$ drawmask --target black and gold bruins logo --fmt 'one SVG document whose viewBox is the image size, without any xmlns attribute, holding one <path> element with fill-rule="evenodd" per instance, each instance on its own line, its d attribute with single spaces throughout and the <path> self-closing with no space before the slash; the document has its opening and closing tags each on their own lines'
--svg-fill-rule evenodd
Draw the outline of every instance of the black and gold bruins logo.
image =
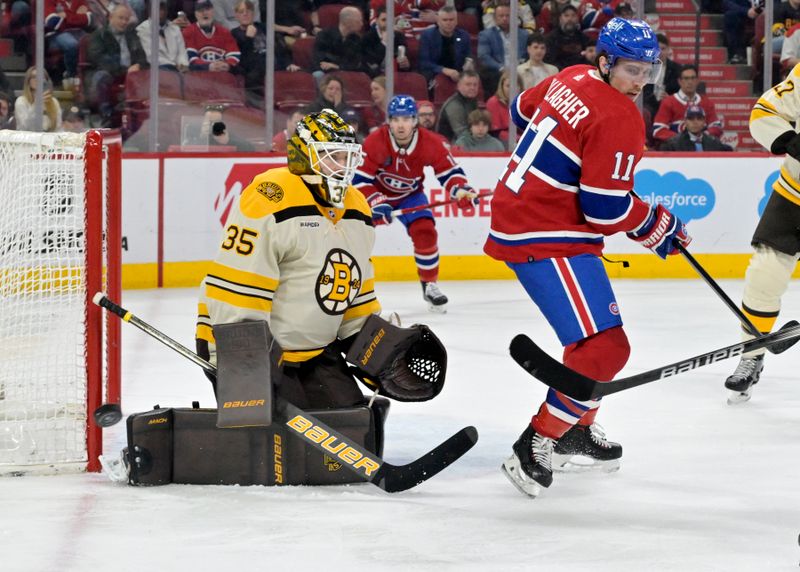
<svg viewBox="0 0 800 572">
<path fill-rule="evenodd" d="M 332 249 L 327 255 L 323 268 L 317 279 L 316 295 L 319 305 L 325 313 L 332 315 L 343 314 L 351 304 L 360 291 L 362 276 L 361 271 L 355 259 L 348 253 L 341 249 Z"/>
<path fill-rule="evenodd" d="M 256 191 L 272 201 L 277 202 L 281 201 L 284 196 L 284 192 L 281 186 L 271 181 L 266 181 L 258 185 Z"/>
<path fill-rule="evenodd" d="M 341 468 L 342 464 L 338 462 L 334 459 L 327 455 L 323 455 L 323 463 L 329 472 L 336 472 Z"/>
</svg>

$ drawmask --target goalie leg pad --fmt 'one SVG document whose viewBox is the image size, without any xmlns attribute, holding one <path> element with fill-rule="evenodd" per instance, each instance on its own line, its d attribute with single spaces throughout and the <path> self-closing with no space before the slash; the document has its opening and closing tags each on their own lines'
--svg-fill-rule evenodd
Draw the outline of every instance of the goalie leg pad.
<svg viewBox="0 0 800 572">
<path fill-rule="evenodd" d="M 440 393 L 443 387 L 446 373 L 447 357 L 446 350 L 439 340 L 427 326 L 418 324 L 408 328 L 401 328 L 394 326 L 377 315 L 371 315 L 367 320 L 351 345 L 346 357 L 347 361 L 356 365 L 366 376 L 375 381 L 383 394 L 399 401 L 423 401 L 431 399 Z"/>
<path fill-rule="evenodd" d="M 221 429 L 216 426 L 217 411 L 213 409 L 157 409 L 153 411 L 131 415 L 128 420 L 128 447 L 124 453 L 129 469 L 128 481 L 132 486 L 162 485 L 170 483 L 233 485 L 322 485 L 356 483 L 362 480 L 337 462 L 335 454 L 325 455 L 299 438 L 285 424 L 275 423 L 269 427 Z M 371 408 L 364 405 L 332 410 L 308 411 L 314 416 L 370 451 L 382 455 L 384 423 L 388 410 L 388 401 L 378 397 Z"/>
</svg>

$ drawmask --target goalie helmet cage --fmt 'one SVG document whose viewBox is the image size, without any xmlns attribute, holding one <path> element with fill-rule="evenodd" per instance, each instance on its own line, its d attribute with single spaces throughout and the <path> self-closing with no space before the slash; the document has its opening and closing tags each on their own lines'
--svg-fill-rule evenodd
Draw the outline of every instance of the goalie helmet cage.
<svg viewBox="0 0 800 572">
<path fill-rule="evenodd" d="M 90 301 L 95 292 L 104 291 L 119 297 L 121 286 L 121 139 L 116 131 L 91 131 L 79 134 L 0 131 L 0 475 L 46 474 L 100 470 L 98 457 L 102 452 L 102 429 L 95 424 L 92 413 L 103 402 L 120 403 L 120 323 Z"/>
</svg>

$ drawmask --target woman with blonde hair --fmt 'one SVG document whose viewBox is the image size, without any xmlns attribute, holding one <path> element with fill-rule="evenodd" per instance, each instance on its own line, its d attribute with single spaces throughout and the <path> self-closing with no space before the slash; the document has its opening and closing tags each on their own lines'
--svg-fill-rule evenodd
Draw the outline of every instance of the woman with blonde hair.
<svg viewBox="0 0 800 572">
<path fill-rule="evenodd" d="M 386 80 L 384 76 L 378 76 L 372 79 L 370 86 L 371 92 L 372 106 L 364 108 L 362 113 L 365 130 L 369 133 L 373 132 L 386 122 L 386 109 L 388 103 L 386 99 Z"/>
<path fill-rule="evenodd" d="M 26 71 L 23 90 L 23 94 L 16 99 L 14 109 L 16 128 L 20 130 L 35 130 L 35 93 L 39 86 L 36 75 L 36 67 L 31 67 Z M 43 106 L 42 131 L 47 132 L 53 132 L 60 131 L 62 122 L 60 105 L 52 93 L 52 83 L 48 74 L 44 70 L 44 80 L 42 88 Z"/>
<path fill-rule="evenodd" d="M 490 134 L 499 139 L 504 143 L 508 141 L 509 115 L 508 110 L 509 106 L 510 76 L 508 71 L 504 71 L 501 76 L 495 94 L 486 101 L 486 109 L 491 115 L 492 120 L 490 130 Z M 523 90 L 522 82 L 518 74 L 517 79 L 517 94 Z"/>
</svg>

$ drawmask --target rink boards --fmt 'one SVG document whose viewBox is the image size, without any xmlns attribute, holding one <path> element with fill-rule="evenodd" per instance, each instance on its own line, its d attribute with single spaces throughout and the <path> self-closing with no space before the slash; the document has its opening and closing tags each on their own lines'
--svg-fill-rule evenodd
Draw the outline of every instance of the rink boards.
<svg viewBox="0 0 800 572">
<path fill-rule="evenodd" d="M 195 286 L 203 276 L 207 264 L 217 250 L 226 216 L 236 197 L 257 173 L 286 164 L 282 157 L 267 155 L 240 155 L 134 154 L 123 158 L 123 288 Z M 686 222 L 693 239 L 690 249 L 716 278 L 742 278 L 750 253 L 750 238 L 778 173 L 782 159 L 763 154 L 654 154 L 641 160 L 635 174 L 636 190 L 647 202 L 661 202 Z M 480 208 L 464 212 L 449 206 L 435 208 L 441 260 L 441 280 L 511 278 L 509 269 L 481 253 L 489 229 L 491 204 L 486 198 Z M 620 263 L 607 266 L 615 278 L 666 278 L 695 277 L 693 270 L 679 256 L 663 262 L 620 234 L 607 240 L 605 253 L 614 259 L 622 257 L 631 263 L 625 270 Z M 410 242 L 401 224 L 378 228 L 374 261 L 378 280 L 416 280 L 416 272 Z M 483 192 L 492 192 L 508 158 L 504 156 L 466 155 L 457 156 L 473 187 Z M 444 192 L 431 171 L 426 177 L 426 188 L 432 202 L 446 199 Z"/>
</svg>

